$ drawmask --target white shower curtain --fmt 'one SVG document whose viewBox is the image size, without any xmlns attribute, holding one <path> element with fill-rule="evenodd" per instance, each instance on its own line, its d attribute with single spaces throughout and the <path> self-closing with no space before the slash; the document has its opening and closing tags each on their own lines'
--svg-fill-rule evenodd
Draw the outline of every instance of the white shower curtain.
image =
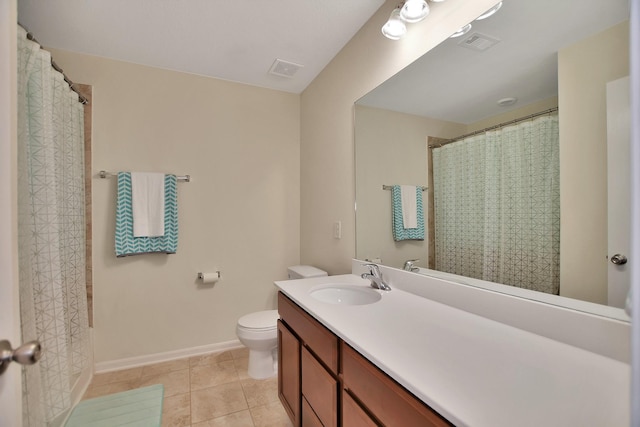
<svg viewBox="0 0 640 427">
<path fill-rule="evenodd" d="M 559 254 L 560 236 L 558 115 L 545 116 L 467 138 L 433 150 L 434 202 L 435 217 L 436 269 L 466 276 L 554 294 L 559 293 Z"/>
<path fill-rule="evenodd" d="M 23 418 L 25 426 L 45 426 L 59 423 L 71 407 L 71 391 L 78 377 L 88 362 L 88 321 L 85 274 L 84 152 L 84 115 L 82 105 L 59 73 L 52 69 L 50 54 L 34 42 L 27 40 L 25 29 L 18 27 L 18 215 L 20 304 L 23 342 L 38 339 L 44 348 L 42 358 L 37 364 L 23 368 Z"/>
</svg>

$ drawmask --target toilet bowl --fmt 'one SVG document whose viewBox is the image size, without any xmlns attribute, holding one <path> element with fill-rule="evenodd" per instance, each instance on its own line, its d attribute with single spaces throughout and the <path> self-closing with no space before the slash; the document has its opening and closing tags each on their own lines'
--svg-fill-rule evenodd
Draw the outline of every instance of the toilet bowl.
<svg viewBox="0 0 640 427">
<path fill-rule="evenodd" d="M 241 343 L 250 349 L 249 360 L 248 375 L 255 379 L 263 379 L 273 376 L 277 370 L 277 357 L 273 357 L 277 354 L 277 328 L 278 310 L 267 310 L 252 313 L 241 317 L 237 322 L 236 333 Z"/>
<path fill-rule="evenodd" d="M 249 348 L 249 358 L 248 375 L 255 379 L 269 378 L 277 373 L 277 321 L 279 317 L 277 310 L 267 310 L 251 313 L 243 316 L 237 321 L 236 333 L 241 343 Z M 288 279 L 295 279 L 326 276 L 326 272 L 311 266 L 301 265 L 288 268 Z"/>
</svg>

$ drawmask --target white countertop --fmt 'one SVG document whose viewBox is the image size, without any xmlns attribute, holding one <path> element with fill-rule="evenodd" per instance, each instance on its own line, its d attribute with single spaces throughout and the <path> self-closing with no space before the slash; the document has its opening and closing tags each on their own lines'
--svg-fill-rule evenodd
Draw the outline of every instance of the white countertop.
<svg viewBox="0 0 640 427">
<path fill-rule="evenodd" d="M 630 409 L 629 399 L 630 369 L 628 364 L 479 316 L 397 289 L 382 293 L 382 299 L 374 304 L 350 306 L 319 302 L 309 295 L 311 289 L 322 285 L 342 283 L 368 287 L 370 282 L 352 274 L 275 282 L 278 288 L 334 333 L 427 404 L 457 426 L 487 427 L 512 426 L 611 427 L 629 425 Z"/>
</svg>

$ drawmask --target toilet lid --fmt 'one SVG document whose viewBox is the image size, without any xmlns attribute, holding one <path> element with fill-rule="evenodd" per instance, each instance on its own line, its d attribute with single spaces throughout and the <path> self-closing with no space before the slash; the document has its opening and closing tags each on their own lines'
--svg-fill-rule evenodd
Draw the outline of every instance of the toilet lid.
<svg viewBox="0 0 640 427">
<path fill-rule="evenodd" d="M 265 310 L 267 311 L 262 311 L 251 313 L 241 317 L 238 321 L 238 325 L 245 328 L 254 329 L 271 329 L 276 328 L 279 316 L 277 310 Z"/>
</svg>

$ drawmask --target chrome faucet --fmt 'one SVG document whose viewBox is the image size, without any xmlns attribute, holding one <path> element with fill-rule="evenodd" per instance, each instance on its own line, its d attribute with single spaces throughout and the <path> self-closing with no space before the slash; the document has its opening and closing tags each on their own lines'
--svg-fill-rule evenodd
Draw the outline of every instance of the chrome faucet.
<svg viewBox="0 0 640 427">
<path fill-rule="evenodd" d="M 364 279 L 367 279 L 371 281 L 371 287 L 382 290 L 386 291 L 390 291 L 391 289 L 388 284 L 385 283 L 381 275 L 378 265 L 374 264 L 364 264 L 364 266 L 369 268 L 369 273 L 364 273 L 360 276 Z"/>
<path fill-rule="evenodd" d="M 414 263 L 418 262 L 420 260 L 418 259 L 415 259 L 411 260 L 407 260 L 404 264 L 404 265 L 403 269 L 407 271 L 417 272 L 419 269 L 418 267 L 414 267 Z"/>
</svg>

